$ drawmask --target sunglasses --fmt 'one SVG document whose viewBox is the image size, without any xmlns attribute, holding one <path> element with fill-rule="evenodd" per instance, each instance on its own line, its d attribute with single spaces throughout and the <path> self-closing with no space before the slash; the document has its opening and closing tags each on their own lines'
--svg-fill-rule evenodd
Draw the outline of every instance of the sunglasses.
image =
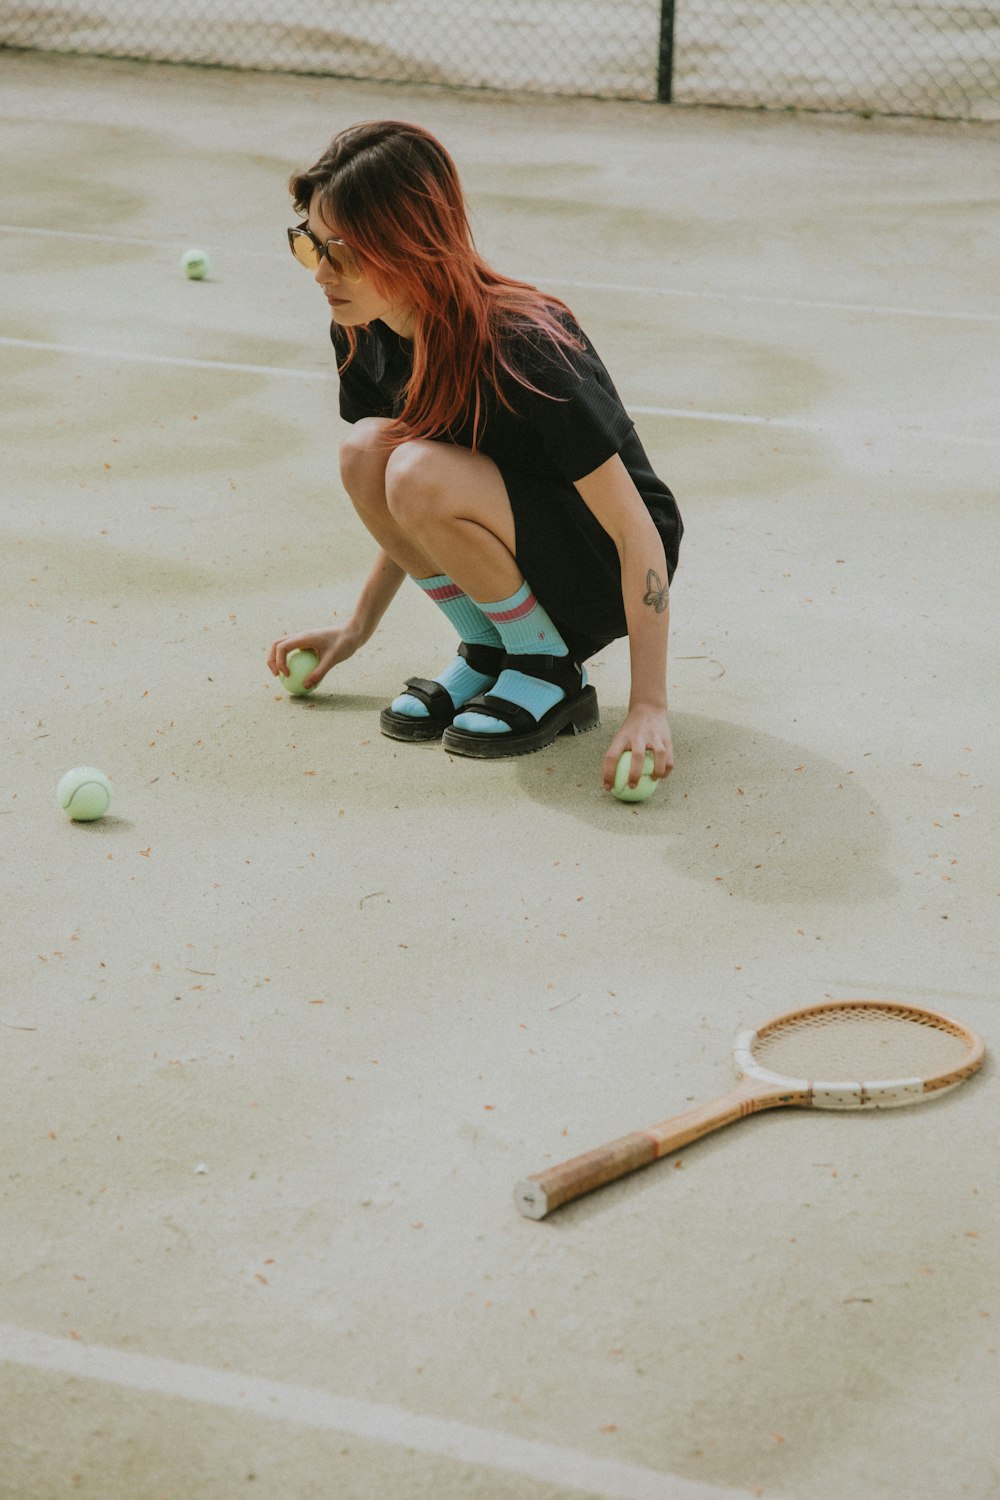
<svg viewBox="0 0 1000 1500">
<path fill-rule="evenodd" d="M 340 239 L 332 238 L 321 242 L 304 223 L 287 230 L 289 245 L 296 260 L 312 272 L 319 268 L 321 259 L 326 259 L 338 276 L 349 282 L 357 282 L 363 279 L 364 274 L 354 254 Z"/>
</svg>

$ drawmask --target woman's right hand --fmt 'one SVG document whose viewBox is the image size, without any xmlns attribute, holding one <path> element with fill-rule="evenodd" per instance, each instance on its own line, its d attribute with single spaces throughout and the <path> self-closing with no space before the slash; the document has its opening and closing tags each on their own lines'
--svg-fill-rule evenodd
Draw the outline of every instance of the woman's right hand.
<svg viewBox="0 0 1000 1500">
<path fill-rule="evenodd" d="M 280 638 L 272 643 L 267 658 L 267 665 L 274 676 L 288 676 L 287 656 L 295 650 L 310 650 L 316 653 L 319 659 L 315 668 L 304 680 L 303 686 L 307 691 L 318 685 L 333 667 L 352 656 L 363 642 L 356 632 L 349 626 L 306 631 Z"/>
</svg>

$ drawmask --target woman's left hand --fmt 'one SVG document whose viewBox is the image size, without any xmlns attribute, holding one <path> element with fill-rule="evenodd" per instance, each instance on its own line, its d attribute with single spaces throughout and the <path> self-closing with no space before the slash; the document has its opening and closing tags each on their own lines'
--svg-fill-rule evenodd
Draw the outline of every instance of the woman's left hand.
<svg viewBox="0 0 1000 1500">
<path fill-rule="evenodd" d="M 674 767 L 674 754 L 666 710 L 639 705 L 630 709 L 624 724 L 611 742 L 603 763 L 603 783 L 606 790 L 611 790 L 618 761 L 624 751 L 632 750 L 632 759 L 627 784 L 634 789 L 642 774 L 646 749 L 652 750 L 654 756 L 653 779 L 658 780 L 668 776 Z"/>
</svg>

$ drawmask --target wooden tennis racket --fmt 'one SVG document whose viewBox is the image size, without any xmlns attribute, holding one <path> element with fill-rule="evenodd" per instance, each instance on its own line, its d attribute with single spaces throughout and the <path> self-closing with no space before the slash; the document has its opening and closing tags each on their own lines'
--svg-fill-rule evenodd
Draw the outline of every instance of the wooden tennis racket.
<svg viewBox="0 0 1000 1500">
<path fill-rule="evenodd" d="M 763 1110 L 788 1105 L 834 1109 L 885 1108 L 915 1103 L 958 1086 L 981 1066 L 985 1053 L 984 1043 L 969 1027 L 935 1011 L 882 1000 L 852 999 L 824 1003 L 784 1014 L 738 1036 L 733 1052 L 740 1082 L 722 1097 L 643 1130 L 637 1131 L 518 1182 L 514 1195 L 517 1208 L 527 1218 L 541 1219 L 560 1206 L 644 1166 L 724 1126 Z"/>
</svg>

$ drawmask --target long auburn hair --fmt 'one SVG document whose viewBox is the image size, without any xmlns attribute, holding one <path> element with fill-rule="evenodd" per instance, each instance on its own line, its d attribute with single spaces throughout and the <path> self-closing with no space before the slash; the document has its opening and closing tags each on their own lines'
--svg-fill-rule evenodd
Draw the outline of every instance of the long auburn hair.
<svg viewBox="0 0 1000 1500">
<path fill-rule="evenodd" d="M 452 158 L 432 134 L 416 125 L 388 120 L 359 123 L 338 133 L 313 167 L 293 175 L 288 185 L 297 211 L 307 218 L 315 190 L 321 212 L 358 257 L 367 279 L 377 291 L 414 309 L 413 367 L 400 416 L 386 435 L 391 446 L 413 437 L 438 437 L 471 418 L 474 449 L 481 435 L 486 400 L 491 392 L 510 409 L 500 383 L 504 373 L 529 389 L 536 389 L 511 358 L 511 333 L 521 331 L 536 348 L 548 346 L 556 356 L 583 346 L 561 317 L 571 312 L 564 303 L 528 284 L 499 275 L 478 253 L 469 224 L 463 190 Z M 349 352 L 339 368 L 345 370 L 357 353 L 358 339 L 354 328 L 345 328 Z"/>
</svg>

